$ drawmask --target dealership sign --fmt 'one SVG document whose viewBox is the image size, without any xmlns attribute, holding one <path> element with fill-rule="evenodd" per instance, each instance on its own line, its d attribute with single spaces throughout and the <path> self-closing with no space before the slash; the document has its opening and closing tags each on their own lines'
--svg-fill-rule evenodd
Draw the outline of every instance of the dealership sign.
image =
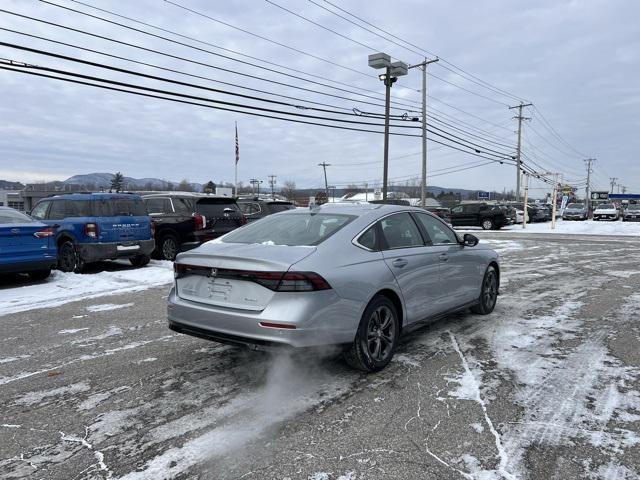
<svg viewBox="0 0 640 480">
<path fill-rule="evenodd" d="M 591 193 L 591 200 L 608 200 L 609 198 L 609 192 L 607 191 L 594 191 L 592 192 Z"/>
</svg>

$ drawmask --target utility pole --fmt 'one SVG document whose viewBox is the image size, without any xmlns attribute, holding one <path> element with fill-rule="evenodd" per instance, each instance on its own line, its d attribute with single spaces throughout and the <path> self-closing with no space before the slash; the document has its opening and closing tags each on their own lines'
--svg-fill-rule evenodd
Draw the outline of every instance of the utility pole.
<svg viewBox="0 0 640 480">
<path fill-rule="evenodd" d="M 591 209 L 590 188 L 590 175 L 592 172 L 591 164 L 597 160 L 593 158 L 583 160 L 587 165 L 587 182 L 585 192 L 586 196 L 586 200 L 585 200 L 587 208 L 588 216 L 590 216 Z"/>
<path fill-rule="evenodd" d="M 524 195 L 524 202 L 523 207 L 524 210 L 522 228 L 526 229 L 527 218 L 528 214 L 528 195 L 529 177 L 527 173 L 525 171 L 524 176 L 525 180 Z"/>
<path fill-rule="evenodd" d="M 426 205 L 427 170 L 427 105 L 426 101 L 427 97 L 427 65 L 440 61 L 436 56 L 436 59 L 430 60 L 425 59 L 422 63 L 410 66 L 409 69 L 417 67 L 422 67 L 422 148 L 422 169 L 421 192 L 421 206 L 423 209 Z"/>
<path fill-rule="evenodd" d="M 616 177 L 610 177 L 611 192 L 610 193 L 614 194 L 614 186 L 618 184 L 617 183 L 618 178 Z"/>
<path fill-rule="evenodd" d="M 622 194 L 626 194 L 627 190 L 627 187 L 626 186 L 622 186 Z"/>
<path fill-rule="evenodd" d="M 327 197 L 327 201 L 328 201 L 329 195 L 327 178 L 326 167 L 330 166 L 331 165 L 325 162 L 321 162 L 323 163 L 319 163 L 318 166 L 322 166 L 324 171 L 325 187 L 325 192 Z"/>
<path fill-rule="evenodd" d="M 269 182 L 271 189 L 272 199 L 275 199 L 274 187 L 275 187 L 277 175 L 269 175 Z"/>
<path fill-rule="evenodd" d="M 517 170 L 516 197 L 516 201 L 520 201 L 521 169 L 521 145 L 522 123 L 523 120 L 530 120 L 530 117 L 523 117 L 523 108 L 528 106 L 532 106 L 532 103 L 523 104 L 522 102 L 518 105 L 513 107 L 509 107 L 509 109 L 518 109 L 518 115 L 514 118 L 518 120 L 518 128 L 516 160 Z"/>
<path fill-rule="evenodd" d="M 253 178 L 249 180 L 249 182 L 252 186 L 252 194 L 255 195 L 255 189 L 257 185 L 257 194 L 259 197 L 260 193 L 260 185 L 262 182 L 263 181 Z"/>
</svg>

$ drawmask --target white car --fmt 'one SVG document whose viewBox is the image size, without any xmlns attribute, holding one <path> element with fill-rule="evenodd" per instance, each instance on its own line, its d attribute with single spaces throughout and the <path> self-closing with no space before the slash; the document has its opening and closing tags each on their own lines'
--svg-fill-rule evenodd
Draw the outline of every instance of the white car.
<svg viewBox="0 0 640 480">
<path fill-rule="evenodd" d="M 619 218 L 619 212 L 617 207 L 613 204 L 609 203 L 605 203 L 598 206 L 594 211 L 593 216 L 594 220 L 606 220 L 617 221 Z"/>
<path fill-rule="evenodd" d="M 524 220 L 524 211 L 519 209 L 516 209 L 516 224 L 522 224 Z M 526 218 L 527 222 L 528 224 L 530 220 L 528 213 L 527 214 Z"/>
</svg>

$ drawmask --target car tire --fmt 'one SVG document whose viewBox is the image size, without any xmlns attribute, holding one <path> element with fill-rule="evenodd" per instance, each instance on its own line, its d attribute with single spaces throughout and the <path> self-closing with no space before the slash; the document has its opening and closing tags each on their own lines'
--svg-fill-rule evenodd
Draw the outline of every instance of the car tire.
<svg viewBox="0 0 640 480">
<path fill-rule="evenodd" d="M 130 262 L 132 266 L 137 267 L 142 267 L 147 265 L 150 261 L 150 256 L 146 255 L 139 255 L 129 259 Z"/>
<path fill-rule="evenodd" d="M 32 280 L 36 281 L 40 281 L 44 280 L 49 277 L 51 273 L 51 269 L 49 268 L 50 269 L 45 269 L 29 272 L 29 276 Z"/>
<path fill-rule="evenodd" d="M 492 220 L 490 219 L 486 219 L 481 222 L 481 227 L 485 230 L 491 230 L 494 228 L 494 224 Z"/>
<path fill-rule="evenodd" d="M 162 237 L 160 242 L 159 249 L 160 258 L 163 260 L 174 261 L 176 257 L 179 252 L 179 244 L 176 236 L 172 234 L 167 234 Z"/>
<path fill-rule="evenodd" d="M 63 272 L 70 272 L 81 273 L 84 267 L 84 263 L 78 253 L 75 245 L 72 241 L 66 240 L 58 247 L 58 262 L 57 269 Z"/>
<path fill-rule="evenodd" d="M 486 270 L 483 278 L 480 295 L 478 299 L 478 303 L 471 308 L 472 312 L 481 315 L 488 315 L 494 310 L 497 300 L 499 286 L 498 281 L 498 275 L 495 267 L 489 266 Z"/>
<path fill-rule="evenodd" d="M 395 352 L 398 343 L 400 332 L 400 326 L 398 314 L 395 306 L 390 299 L 382 295 L 378 295 L 372 299 L 362 315 L 355 338 L 350 348 L 344 355 L 346 362 L 353 368 L 367 372 L 375 372 L 383 369 L 391 360 Z"/>
</svg>

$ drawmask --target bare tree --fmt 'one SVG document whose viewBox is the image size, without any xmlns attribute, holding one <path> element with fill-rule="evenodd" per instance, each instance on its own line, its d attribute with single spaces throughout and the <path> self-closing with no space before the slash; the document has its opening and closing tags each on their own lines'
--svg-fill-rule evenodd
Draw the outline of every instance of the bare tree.
<svg viewBox="0 0 640 480">
<path fill-rule="evenodd" d="M 296 196 L 297 192 L 296 185 L 294 181 L 289 180 L 285 180 L 281 189 L 281 194 L 285 196 L 286 198 L 290 200 L 294 200 Z"/>
<path fill-rule="evenodd" d="M 191 184 L 189 183 L 188 179 L 184 179 L 178 184 L 177 188 L 176 186 L 177 191 L 192 192 L 193 188 Z"/>
</svg>

